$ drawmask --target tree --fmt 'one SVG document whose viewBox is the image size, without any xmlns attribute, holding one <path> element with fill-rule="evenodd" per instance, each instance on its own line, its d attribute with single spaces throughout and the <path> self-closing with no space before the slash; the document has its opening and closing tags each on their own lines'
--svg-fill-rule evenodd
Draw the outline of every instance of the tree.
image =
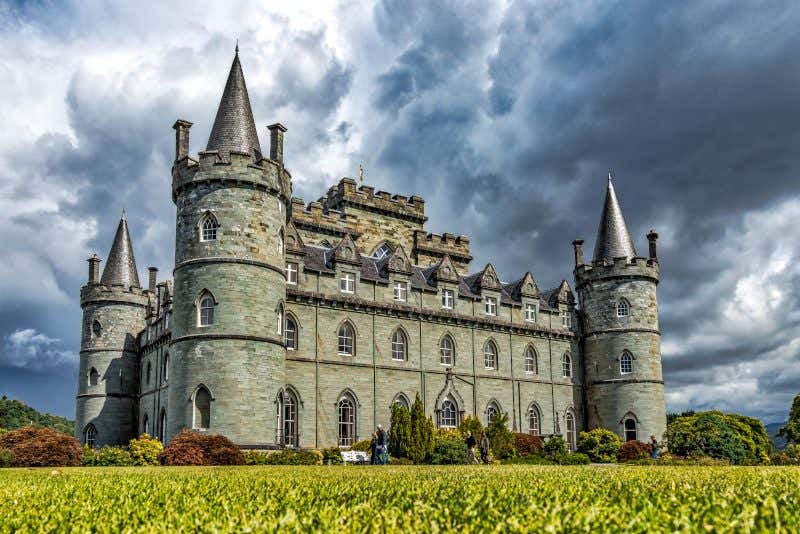
<svg viewBox="0 0 800 534">
<path fill-rule="evenodd" d="M 505 459 L 514 456 L 515 452 L 514 444 L 515 440 L 514 434 L 508 427 L 508 413 L 497 415 L 492 419 L 487 428 L 487 434 L 494 457 L 498 459 Z"/>
<path fill-rule="evenodd" d="M 391 411 L 391 420 L 389 434 L 389 451 L 392 456 L 409 458 L 409 447 L 411 439 L 411 416 L 409 410 L 403 405 L 393 404 Z"/>
<path fill-rule="evenodd" d="M 466 416 L 461 422 L 458 427 L 458 430 L 464 437 L 468 431 L 472 433 L 472 435 L 479 439 L 481 434 L 484 430 L 483 426 L 478 418 L 474 416 Z"/>
<path fill-rule="evenodd" d="M 800 394 L 795 396 L 792 404 L 787 422 L 785 426 L 781 428 L 778 435 L 786 437 L 789 443 L 800 444 Z"/>
<path fill-rule="evenodd" d="M 669 423 L 665 436 L 671 453 L 682 456 L 708 456 L 729 461 L 733 464 L 763 463 L 767 461 L 771 445 L 763 425 L 759 420 L 736 414 L 724 414 L 718 411 L 709 411 L 687 416 L 681 416 Z"/>
<path fill-rule="evenodd" d="M 604 428 L 596 428 L 586 432 L 581 432 L 578 442 L 578 451 L 586 454 L 592 462 L 607 463 L 613 463 L 617 461 L 617 456 L 623 441 L 616 433 Z"/>
<path fill-rule="evenodd" d="M 430 457 L 433 452 L 434 444 L 434 426 L 431 418 L 426 419 L 422 402 L 418 393 L 411 408 L 410 417 L 410 435 L 408 451 L 408 458 L 417 464 L 423 463 Z"/>
<path fill-rule="evenodd" d="M 0 427 L 9 430 L 13 430 L 29 426 L 52 428 L 64 434 L 70 435 L 74 435 L 75 431 L 75 422 L 67 419 L 63 417 L 40 413 L 31 407 L 22 402 L 3 396 L 0 400 Z"/>
</svg>

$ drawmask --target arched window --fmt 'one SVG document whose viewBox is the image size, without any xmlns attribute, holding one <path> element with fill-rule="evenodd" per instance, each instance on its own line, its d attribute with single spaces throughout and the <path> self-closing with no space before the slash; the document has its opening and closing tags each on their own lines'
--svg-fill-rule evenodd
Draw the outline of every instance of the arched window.
<svg viewBox="0 0 800 534">
<path fill-rule="evenodd" d="M 217 232 L 219 228 L 219 225 L 215 217 L 211 214 L 207 213 L 204 217 L 201 227 L 201 241 L 211 241 L 217 239 Z"/>
<path fill-rule="evenodd" d="M 200 386 L 195 393 L 194 398 L 193 424 L 192 429 L 205 430 L 210 429 L 211 406 L 211 396 L 209 391 L 204 386 Z"/>
<path fill-rule="evenodd" d="M 487 426 L 498 416 L 500 415 L 500 410 L 498 406 L 495 402 L 491 402 L 488 406 L 486 412 L 486 416 Z"/>
<path fill-rule="evenodd" d="M 572 368 L 571 357 L 569 353 L 565 353 L 562 357 L 562 374 L 564 378 L 572 378 Z"/>
<path fill-rule="evenodd" d="M 277 441 L 280 445 L 295 447 L 299 446 L 297 399 L 295 395 L 291 390 L 287 389 L 279 394 L 277 403 L 278 423 L 278 428 L 281 433 Z"/>
<path fill-rule="evenodd" d="M 285 345 L 288 350 L 297 350 L 297 328 L 295 320 L 291 316 L 287 315 L 286 318 L 284 334 Z"/>
<path fill-rule="evenodd" d="M 91 368 L 88 377 L 89 377 L 88 381 L 88 385 L 91 386 L 97 386 L 99 381 L 99 375 L 98 371 L 94 368 Z"/>
<path fill-rule="evenodd" d="M 391 255 L 393 252 L 392 248 L 386 243 L 382 243 L 375 251 L 372 256 L 377 259 L 382 259 Z"/>
<path fill-rule="evenodd" d="M 439 348 L 440 350 L 440 361 L 441 365 L 450 366 L 454 366 L 454 343 L 450 335 L 446 335 L 441 339 Z"/>
<path fill-rule="evenodd" d="M 497 349 L 495 345 L 492 341 L 487 341 L 485 344 L 483 349 L 484 357 L 485 368 L 495 370 L 497 369 Z"/>
<path fill-rule="evenodd" d="M 527 373 L 538 374 L 538 365 L 537 356 L 533 348 L 534 347 L 529 346 L 526 350 L 524 356 L 525 372 Z"/>
<path fill-rule="evenodd" d="M 97 432 L 96 427 L 92 424 L 90 424 L 85 427 L 84 432 L 84 444 L 91 448 L 94 448 L 96 441 L 97 436 Z"/>
<path fill-rule="evenodd" d="M 147 413 L 145 413 L 143 417 L 142 426 L 142 433 L 150 435 L 149 420 Z"/>
<path fill-rule="evenodd" d="M 284 251 L 284 237 L 283 230 L 281 230 L 278 235 L 277 242 L 277 250 L 279 255 L 283 255 Z"/>
<path fill-rule="evenodd" d="M 637 440 L 637 426 L 635 418 L 631 417 L 627 417 L 624 421 L 624 433 L 625 441 L 632 441 Z"/>
<path fill-rule="evenodd" d="M 355 351 L 355 346 L 354 342 L 355 338 L 355 332 L 353 326 L 348 322 L 344 322 L 340 327 L 338 333 L 338 354 L 342 355 L 353 356 Z"/>
<path fill-rule="evenodd" d="M 284 320 L 284 312 L 283 307 L 281 304 L 278 308 L 276 316 L 276 332 L 279 336 L 283 334 Z"/>
<path fill-rule="evenodd" d="M 535 405 L 531 405 L 528 410 L 527 414 L 528 420 L 528 434 L 537 436 L 541 434 L 541 421 L 540 414 L 538 409 Z"/>
<path fill-rule="evenodd" d="M 102 332 L 102 327 L 99 321 L 95 320 L 92 325 L 92 331 L 95 337 L 97 337 L 101 336 Z"/>
<path fill-rule="evenodd" d="M 152 364 L 149 360 L 147 363 L 146 370 L 146 384 L 150 386 L 152 374 Z"/>
<path fill-rule="evenodd" d="M 163 358 L 162 365 L 162 382 L 166 383 L 169 378 L 169 354 L 165 353 Z"/>
<path fill-rule="evenodd" d="M 409 400 L 403 393 L 399 393 L 394 399 L 393 404 L 402 407 L 407 408 L 405 409 L 410 410 L 410 404 Z"/>
<path fill-rule="evenodd" d="M 620 360 L 620 374 L 628 374 L 633 372 L 633 360 L 631 355 L 626 351 L 621 355 Z"/>
<path fill-rule="evenodd" d="M 617 304 L 616 309 L 617 317 L 628 317 L 630 314 L 630 305 L 626 299 L 620 299 Z"/>
<path fill-rule="evenodd" d="M 407 360 L 407 340 L 406 336 L 402 330 L 398 328 L 392 335 L 391 349 L 392 359 L 398 361 L 403 361 Z"/>
<path fill-rule="evenodd" d="M 199 299 L 199 304 L 198 325 L 202 327 L 205 326 L 209 326 L 214 324 L 214 320 L 215 304 L 213 296 L 207 292 L 204 292 Z"/>
<path fill-rule="evenodd" d="M 458 411 L 455 402 L 450 398 L 448 398 L 443 401 L 438 414 L 439 418 L 438 425 L 441 428 L 456 428 L 458 425 Z"/>
<path fill-rule="evenodd" d="M 159 434 L 158 438 L 161 443 L 164 444 L 166 443 L 167 416 L 165 409 L 162 409 L 160 417 L 159 426 L 158 430 Z"/>
<path fill-rule="evenodd" d="M 344 395 L 339 401 L 337 405 L 338 411 L 338 445 L 341 447 L 349 447 L 356 441 L 356 422 L 355 401 L 348 395 Z"/>
<path fill-rule="evenodd" d="M 575 417 L 572 411 L 570 410 L 566 412 L 565 418 L 566 434 L 566 439 L 569 450 L 573 453 L 576 449 L 577 440 L 576 431 L 576 424 Z"/>
</svg>

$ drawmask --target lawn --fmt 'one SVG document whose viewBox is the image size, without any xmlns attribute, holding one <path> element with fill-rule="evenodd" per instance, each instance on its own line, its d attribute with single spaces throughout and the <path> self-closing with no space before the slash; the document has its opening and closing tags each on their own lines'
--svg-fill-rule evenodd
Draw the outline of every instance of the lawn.
<svg viewBox="0 0 800 534">
<path fill-rule="evenodd" d="M 730 467 L 514 466 L 392 467 L 298 467 L 288 466 L 205 468 L 84 468 L 0 470 L 0 532 L 25 531 L 210 531 L 373 531 L 455 531 L 466 532 L 543 530 L 660 532 L 667 531 L 785 531 L 800 532 L 800 468 Z"/>
</svg>

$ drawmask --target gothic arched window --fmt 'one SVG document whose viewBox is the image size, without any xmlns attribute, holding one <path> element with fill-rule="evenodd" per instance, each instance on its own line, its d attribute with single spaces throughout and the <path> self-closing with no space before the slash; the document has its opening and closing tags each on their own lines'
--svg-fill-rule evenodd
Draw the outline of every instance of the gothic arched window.
<svg viewBox="0 0 800 534">
<path fill-rule="evenodd" d="M 194 406 L 193 415 L 193 429 L 205 430 L 210 428 L 211 408 L 211 396 L 209 391 L 204 386 L 200 386 L 195 393 L 193 401 Z"/>
<path fill-rule="evenodd" d="M 208 291 L 202 293 L 199 300 L 198 313 L 198 326 L 209 326 L 214 324 L 215 306 L 214 298 Z"/>
<path fill-rule="evenodd" d="M 537 356 L 533 348 L 534 347 L 529 346 L 525 352 L 524 358 L 525 368 L 525 372 L 528 373 L 538 374 L 538 365 Z"/>
<path fill-rule="evenodd" d="M 392 334 L 391 349 L 392 359 L 398 361 L 403 361 L 407 360 L 407 339 L 405 333 L 399 328 Z"/>
<path fill-rule="evenodd" d="M 166 410 L 162 409 L 160 417 L 159 426 L 158 432 L 159 434 L 158 438 L 161 443 L 164 444 L 166 440 L 167 422 L 167 417 Z"/>
<path fill-rule="evenodd" d="M 295 447 L 299 446 L 298 421 L 298 401 L 293 391 L 288 389 L 278 394 L 277 406 L 278 428 L 281 433 L 277 440 L 281 445 Z"/>
<path fill-rule="evenodd" d="M 88 376 L 89 376 L 89 386 L 97 386 L 99 381 L 99 375 L 98 371 L 94 368 L 91 368 L 91 369 Z"/>
<path fill-rule="evenodd" d="M 409 400 L 403 393 L 399 393 L 394 399 L 393 404 L 398 406 L 403 407 L 408 410 L 410 410 L 410 404 Z"/>
<path fill-rule="evenodd" d="M 495 402 L 491 402 L 488 406 L 486 412 L 486 416 L 487 426 L 497 417 L 500 415 L 500 410 L 498 406 Z"/>
<path fill-rule="evenodd" d="M 163 358 L 162 365 L 162 382 L 166 383 L 169 378 L 169 354 L 165 353 Z"/>
<path fill-rule="evenodd" d="M 347 320 L 339 327 L 338 334 L 338 354 L 342 355 L 353 356 L 355 352 L 355 332 L 353 327 Z"/>
<path fill-rule="evenodd" d="M 562 357 L 562 374 L 564 378 L 572 378 L 572 364 L 570 355 L 566 352 Z"/>
<path fill-rule="evenodd" d="M 626 299 L 620 299 L 618 302 L 616 307 L 617 317 L 628 317 L 630 314 L 630 305 Z"/>
<path fill-rule="evenodd" d="M 96 441 L 97 436 L 97 432 L 96 427 L 92 424 L 90 424 L 85 427 L 84 432 L 84 444 L 90 448 L 94 448 Z"/>
<path fill-rule="evenodd" d="M 146 412 L 143 417 L 142 428 L 142 432 L 149 435 L 150 434 L 149 423 L 149 418 Z"/>
<path fill-rule="evenodd" d="M 438 414 L 439 418 L 438 425 L 441 428 L 456 428 L 458 425 L 458 411 L 455 402 L 449 397 L 443 401 Z"/>
<path fill-rule="evenodd" d="M 633 359 L 631 355 L 626 351 L 621 355 L 620 360 L 620 374 L 628 374 L 633 372 Z"/>
<path fill-rule="evenodd" d="M 201 226 L 201 241 L 211 241 L 217 239 L 217 232 L 219 228 L 219 225 L 216 219 L 211 213 L 207 213 L 204 217 Z"/>
<path fill-rule="evenodd" d="M 541 434 L 541 421 L 540 414 L 538 409 L 535 405 L 531 405 L 528 410 L 527 414 L 528 418 L 528 430 L 529 434 L 537 436 Z"/>
<path fill-rule="evenodd" d="M 349 447 L 356 441 L 356 418 L 355 401 L 349 394 L 345 394 L 340 399 L 337 405 L 338 413 L 338 443 L 340 447 Z"/>
<path fill-rule="evenodd" d="M 297 326 L 295 320 L 291 316 L 287 315 L 286 318 L 284 333 L 284 337 L 285 345 L 288 350 L 297 350 Z"/>
<path fill-rule="evenodd" d="M 455 357 L 454 343 L 450 335 L 448 334 L 441 339 L 439 348 L 440 350 L 440 361 L 441 365 L 450 366 L 454 366 L 454 355 Z"/>
<path fill-rule="evenodd" d="M 635 418 L 628 416 L 624 421 L 624 429 L 625 441 L 632 441 L 637 440 L 637 427 Z"/>
<path fill-rule="evenodd" d="M 386 243 L 382 243 L 379 247 L 378 246 L 372 256 L 377 259 L 382 259 L 391 255 L 393 252 L 392 248 Z"/>
<path fill-rule="evenodd" d="M 483 350 L 484 356 L 484 360 L 485 368 L 495 370 L 497 369 L 497 348 L 493 341 L 490 340 L 485 343 Z"/>
<path fill-rule="evenodd" d="M 565 416 L 566 436 L 566 440 L 570 451 L 573 452 L 576 450 L 577 439 L 576 430 L 576 424 L 575 417 L 572 411 L 568 410 Z"/>
</svg>

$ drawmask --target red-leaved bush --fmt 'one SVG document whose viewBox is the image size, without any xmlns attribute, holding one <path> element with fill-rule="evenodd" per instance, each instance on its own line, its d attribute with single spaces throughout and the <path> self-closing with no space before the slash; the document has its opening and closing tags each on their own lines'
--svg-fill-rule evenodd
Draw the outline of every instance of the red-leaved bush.
<svg viewBox="0 0 800 534">
<path fill-rule="evenodd" d="M 82 466 L 83 450 L 75 438 L 52 429 L 29 426 L 2 434 L 0 434 L 0 449 L 6 449 L 13 454 L 15 466 L 23 467 L 62 466 Z"/>
<path fill-rule="evenodd" d="M 528 456 L 534 454 L 538 454 L 542 452 L 544 445 L 544 443 L 541 437 L 523 433 L 514 433 L 515 448 L 519 456 Z"/>
<path fill-rule="evenodd" d="M 623 443 L 618 451 L 617 458 L 619 462 L 623 462 L 635 460 L 641 460 L 650 458 L 652 453 L 652 445 L 636 440 L 631 440 Z"/>
<path fill-rule="evenodd" d="M 189 430 L 184 430 L 174 438 L 164 450 L 158 455 L 159 461 L 162 465 L 244 465 L 244 458 L 238 447 L 226 437 L 219 435 L 211 435 Z"/>
</svg>

